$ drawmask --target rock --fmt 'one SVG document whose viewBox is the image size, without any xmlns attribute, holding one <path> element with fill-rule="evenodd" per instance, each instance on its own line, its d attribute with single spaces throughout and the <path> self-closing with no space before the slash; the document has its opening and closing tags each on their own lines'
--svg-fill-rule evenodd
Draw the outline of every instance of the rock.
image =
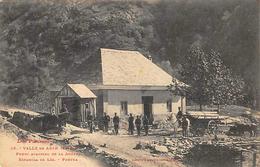
<svg viewBox="0 0 260 167">
<path fill-rule="evenodd" d="M 164 142 L 166 143 L 171 140 L 169 137 L 164 137 Z"/>
<path fill-rule="evenodd" d="M 144 144 L 150 144 L 152 142 L 148 140 L 146 140 L 141 142 Z"/>
<path fill-rule="evenodd" d="M 101 149 L 97 149 L 96 152 L 97 154 L 101 154 L 103 151 Z"/>
<path fill-rule="evenodd" d="M 170 152 L 169 151 L 167 155 L 173 157 L 175 156 L 175 154 Z"/>
<path fill-rule="evenodd" d="M 110 130 L 106 133 L 109 135 L 113 135 L 113 131 L 111 130 Z"/>
<path fill-rule="evenodd" d="M 178 147 L 181 148 L 185 147 L 184 146 L 184 144 L 182 143 L 178 143 Z"/>
<path fill-rule="evenodd" d="M 84 145 L 84 141 L 82 140 L 78 140 L 78 145 Z"/>
<path fill-rule="evenodd" d="M 183 156 L 179 155 L 175 155 L 174 159 L 175 158 L 177 160 L 182 160 L 183 158 Z"/>
<path fill-rule="evenodd" d="M 132 149 L 142 149 L 142 145 L 143 144 L 139 143 Z"/>
<path fill-rule="evenodd" d="M 161 146 L 157 145 L 156 144 L 155 149 L 157 152 L 166 153 L 168 152 L 168 148 L 165 146 Z"/>
<path fill-rule="evenodd" d="M 69 144 L 73 146 L 74 146 L 78 145 L 78 141 L 76 140 L 69 140 Z"/>
<path fill-rule="evenodd" d="M 155 146 L 156 148 L 157 144 L 150 144 L 146 146 L 148 147 L 146 148 L 150 148 L 151 150 L 155 150 Z"/>
<path fill-rule="evenodd" d="M 164 144 L 168 146 L 173 146 L 175 144 L 173 142 L 169 140 L 170 141 L 168 141 Z"/>
<path fill-rule="evenodd" d="M 178 149 L 175 147 L 169 147 L 167 148 L 171 151 L 176 151 Z"/>
</svg>

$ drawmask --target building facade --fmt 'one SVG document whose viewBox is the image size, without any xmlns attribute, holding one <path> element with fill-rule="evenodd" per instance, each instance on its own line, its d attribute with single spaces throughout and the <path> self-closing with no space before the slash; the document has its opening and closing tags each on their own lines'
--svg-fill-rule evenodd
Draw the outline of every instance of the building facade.
<svg viewBox="0 0 260 167">
<path fill-rule="evenodd" d="M 151 122 L 162 119 L 170 113 L 177 113 L 179 106 L 184 112 L 186 109 L 186 101 L 185 97 L 175 96 L 168 91 L 168 87 L 172 82 L 172 76 L 170 75 L 140 53 L 135 51 L 126 51 L 110 49 L 101 49 L 101 83 L 88 86 L 94 93 L 97 97 L 97 117 L 101 117 L 105 112 L 111 116 L 117 113 L 121 118 L 128 117 L 129 114 L 146 116 Z"/>
</svg>

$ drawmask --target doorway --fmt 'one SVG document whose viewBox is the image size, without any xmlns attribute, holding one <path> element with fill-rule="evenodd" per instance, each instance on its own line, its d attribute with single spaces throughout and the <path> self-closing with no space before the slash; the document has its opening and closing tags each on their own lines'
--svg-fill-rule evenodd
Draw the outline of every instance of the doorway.
<svg viewBox="0 0 260 167">
<path fill-rule="evenodd" d="M 154 119 L 153 116 L 153 107 L 152 109 L 153 105 L 153 96 L 142 96 L 142 100 L 143 108 L 144 117 L 147 117 L 149 121 L 149 124 L 153 124 Z"/>
<path fill-rule="evenodd" d="M 128 105 L 127 101 L 121 101 L 121 108 L 120 111 L 122 117 L 123 115 L 123 117 L 128 115 Z"/>
<path fill-rule="evenodd" d="M 70 113 L 69 119 L 69 123 L 70 121 L 71 123 L 79 121 L 78 114 L 80 107 L 80 103 L 79 99 L 72 97 L 64 97 L 66 98 L 62 98 L 62 104 L 65 104 L 67 108 L 69 113 Z"/>
</svg>

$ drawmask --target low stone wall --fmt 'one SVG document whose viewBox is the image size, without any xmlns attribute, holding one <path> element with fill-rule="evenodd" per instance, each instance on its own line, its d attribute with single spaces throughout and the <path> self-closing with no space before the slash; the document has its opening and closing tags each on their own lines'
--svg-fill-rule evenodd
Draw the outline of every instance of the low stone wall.
<svg viewBox="0 0 260 167">
<path fill-rule="evenodd" d="M 226 166 L 231 167 L 235 167 L 239 166 L 242 162 L 241 153 L 238 149 L 232 148 L 228 146 L 222 145 L 224 146 L 219 145 L 205 144 L 198 144 L 200 145 L 196 145 L 190 149 L 188 154 L 185 157 L 184 162 L 188 165 L 194 167 L 222 167 Z"/>
</svg>

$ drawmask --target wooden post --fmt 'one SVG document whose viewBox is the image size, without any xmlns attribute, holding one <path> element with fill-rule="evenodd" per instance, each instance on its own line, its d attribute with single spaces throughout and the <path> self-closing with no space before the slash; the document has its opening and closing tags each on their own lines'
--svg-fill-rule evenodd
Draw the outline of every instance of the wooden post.
<svg viewBox="0 0 260 167">
<path fill-rule="evenodd" d="M 253 152 L 253 165 L 251 166 L 256 167 L 256 152 Z"/>
</svg>

